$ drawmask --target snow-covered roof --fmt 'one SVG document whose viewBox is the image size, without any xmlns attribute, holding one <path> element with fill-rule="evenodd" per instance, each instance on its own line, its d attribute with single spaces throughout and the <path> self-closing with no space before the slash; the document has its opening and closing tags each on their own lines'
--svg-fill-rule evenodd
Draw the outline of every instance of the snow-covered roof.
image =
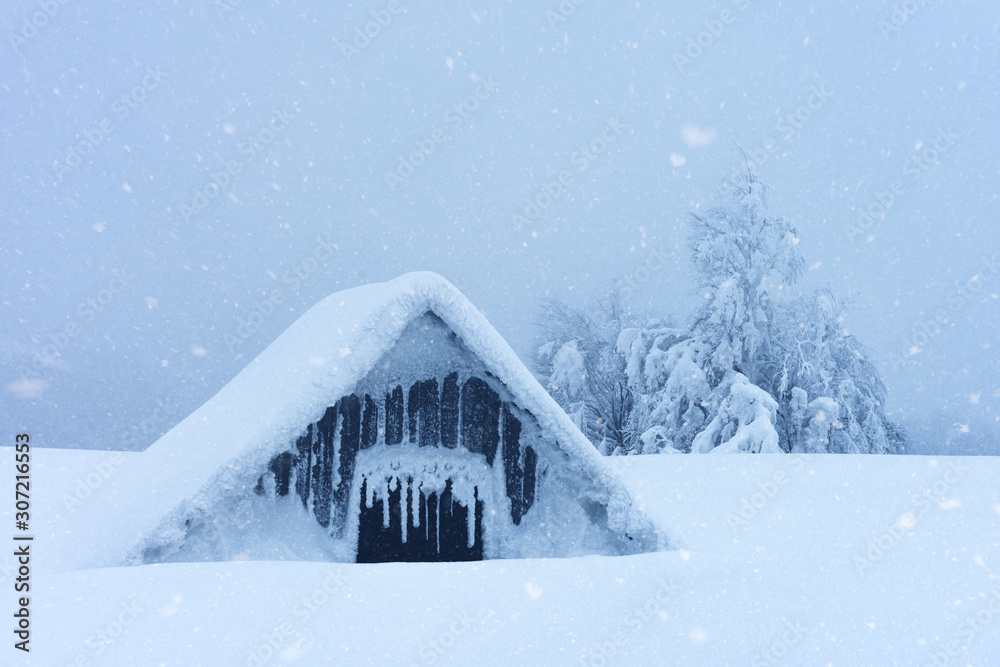
<svg viewBox="0 0 1000 667">
<path fill-rule="evenodd" d="M 209 507 L 226 494 L 246 487 L 249 477 L 264 468 L 270 458 L 286 449 L 307 424 L 317 420 L 332 401 L 349 392 L 391 347 L 410 322 L 430 311 L 440 318 L 508 389 L 517 404 L 534 415 L 540 427 L 554 438 L 569 458 L 569 466 L 593 480 L 608 495 L 608 525 L 614 530 L 651 539 L 655 531 L 647 518 L 635 507 L 621 481 L 480 312 L 448 281 L 432 272 L 414 272 L 388 282 L 349 289 L 327 297 L 300 317 L 225 387 L 141 454 L 123 465 L 81 509 L 81 515 L 59 538 L 74 540 L 77 552 L 74 564 L 64 563 L 64 569 L 117 564 L 136 556 L 146 544 L 163 538 L 162 532 L 178 518 Z"/>
</svg>

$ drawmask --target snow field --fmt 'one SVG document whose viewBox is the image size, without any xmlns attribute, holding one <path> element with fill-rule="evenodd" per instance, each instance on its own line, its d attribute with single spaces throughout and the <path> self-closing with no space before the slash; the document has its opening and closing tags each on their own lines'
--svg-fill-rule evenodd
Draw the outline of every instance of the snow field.
<svg viewBox="0 0 1000 667">
<path fill-rule="evenodd" d="M 56 572 L 62 542 L 51 539 L 61 494 L 107 453 L 39 450 L 37 478 L 45 493 L 38 503 L 38 588 L 33 591 L 37 630 L 30 665 L 102 664 L 269 665 L 359 664 L 736 665 L 991 665 L 1000 659 L 1000 460 L 983 457 L 943 457 L 812 455 L 752 455 L 619 457 L 612 461 L 639 506 L 682 550 L 631 556 L 489 561 L 469 563 L 367 565 L 270 561 L 180 564 Z M 2 450 L 0 475 L 13 459 Z"/>
</svg>

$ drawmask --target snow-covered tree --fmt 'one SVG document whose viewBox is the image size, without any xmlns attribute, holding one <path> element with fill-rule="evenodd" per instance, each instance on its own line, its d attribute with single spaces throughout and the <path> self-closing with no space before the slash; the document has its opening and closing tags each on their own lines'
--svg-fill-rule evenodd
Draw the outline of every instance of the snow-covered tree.
<svg viewBox="0 0 1000 667">
<path fill-rule="evenodd" d="M 647 441 L 652 436 L 644 436 L 649 429 L 663 426 L 669 434 L 668 438 L 655 438 L 651 441 L 688 453 L 694 438 L 711 418 L 716 398 L 709 381 L 706 358 L 709 347 L 704 341 L 694 338 L 684 329 L 662 326 L 655 320 L 645 327 L 624 329 L 618 338 L 618 351 L 625 356 L 628 383 L 637 397 L 631 420 L 631 430 Z"/>
<path fill-rule="evenodd" d="M 694 267 L 693 274 L 704 303 L 696 314 L 692 324 L 693 333 L 711 346 L 710 359 L 717 383 L 730 369 L 742 372 L 753 383 L 759 382 L 761 369 L 770 352 L 779 294 L 800 278 L 804 269 L 804 261 L 798 249 L 798 231 L 787 218 L 770 215 L 767 210 L 767 190 L 749 168 L 724 186 L 722 203 L 712 207 L 702 216 L 694 215 L 690 243 Z"/>
<path fill-rule="evenodd" d="M 539 372 L 554 395 L 602 452 L 619 454 L 727 451 L 764 452 L 845 452 L 892 453 L 906 450 L 906 433 L 885 415 L 885 387 L 865 348 L 842 327 L 842 304 L 826 289 L 807 298 L 790 296 L 792 287 L 805 271 L 796 228 L 788 219 L 768 213 L 766 189 L 749 167 L 725 186 L 720 203 L 693 217 L 690 239 L 694 277 L 703 302 L 686 327 L 653 318 L 642 325 L 623 315 L 625 311 L 615 293 L 591 315 L 551 303 L 543 317 L 547 342 L 540 355 Z"/>
<path fill-rule="evenodd" d="M 663 425 L 670 434 L 668 446 L 681 451 L 707 451 L 737 437 L 726 430 L 735 424 L 760 430 L 766 420 L 772 431 L 776 408 L 763 410 L 765 392 L 751 392 L 767 365 L 778 316 L 778 296 L 803 273 L 804 263 L 798 248 L 798 232 L 788 219 L 768 214 L 766 189 L 749 168 L 724 187 L 722 201 L 702 214 L 693 216 L 690 242 L 694 277 L 704 301 L 687 330 L 630 329 L 619 338 L 619 351 L 628 357 L 629 380 L 633 390 L 644 392 L 633 418 L 633 429 L 640 432 Z M 755 418 L 745 423 L 733 414 L 754 405 Z M 745 436 L 748 451 L 760 451 L 765 441 Z M 702 437 L 694 446 L 703 429 L 712 430 L 714 435 Z M 760 401 L 749 403 L 752 394 Z"/>
<path fill-rule="evenodd" d="M 794 411 L 807 400 L 812 403 L 822 398 L 832 402 L 818 408 L 827 418 L 833 411 L 832 403 L 836 405 L 837 416 L 831 421 L 826 451 L 854 453 L 900 453 L 906 449 L 907 437 L 900 427 L 887 418 L 885 411 L 886 387 L 867 350 L 844 326 L 845 303 L 838 300 L 829 289 L 821 289 L 811 295 L 793 299 L 782 311 L 777 333 L 773 340 L 773 355 L 763 374 L 762 386 L 779 401 L 779 423 L 789 450 L 801 439 L 793 435 L 803 426 Z"/>
<path fill-rule="evenodd" d="M 616 351 L 617 340 L 627 317 L 617 293 L 613 291 L 591 316 L 561 302 L 551 301 L 545 304 L 540 320 L 546 341 L 538 350 L 536 369 L 550 393 L 567 411 L 581 429 L 602 453 L 631 453 L 641 446 L 630 426 L 634 402 L 633 392 L 627 381 L 624 357 Z"/>
</svg>

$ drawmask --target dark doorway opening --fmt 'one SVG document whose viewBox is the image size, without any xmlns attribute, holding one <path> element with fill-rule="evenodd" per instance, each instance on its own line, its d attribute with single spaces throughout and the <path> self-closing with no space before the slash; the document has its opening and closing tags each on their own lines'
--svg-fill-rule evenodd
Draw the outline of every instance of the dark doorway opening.
<svg viewBox="0 0 1000 667">
<path fill-rule="evenodd" d="M 370 509 L 366 505 L 368 479 L 362 479 L 357 556 L 357 563 L 400 562 L 442 562 L 483 560 L 482 526 L 483 506 L 476 487 L 474 544 L 468 545 L 468 508 L 455 501 L 452 492 L 452 483 L 449 479 L 439 499 L 437 492 L 426 495 L 421 491 L 415 491 L 410 478 L 399 482 L 395 490 L 389 492 L 389 527 L 384 526 L 382 497 L 376 498 Z M 409 507 L 415 492 L 419 494 L 417 516 L 408 513 L 406 542 L 403 542 L 401 500 L 405 494 L 405 501 Z"/>
</svg>

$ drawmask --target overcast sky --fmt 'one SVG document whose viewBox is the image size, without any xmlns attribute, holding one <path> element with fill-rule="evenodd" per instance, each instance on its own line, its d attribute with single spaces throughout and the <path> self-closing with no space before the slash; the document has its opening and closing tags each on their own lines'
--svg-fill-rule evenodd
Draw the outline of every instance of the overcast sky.
<svg viewBox="0 0 1000 667">
<path fill-rule="evenodd" d="M 915 436 L 915 452 L 1000 453 L 1000 271 L 1000 234 L 998 230 L 1000 7 L 995 2 L 908 3 L 870 2 L 792 2 L 644 3 L 362 2 L 337 8 L 302 2 L 70 2 L 6 2 L 0 13 L 0 256 L 2 260 L 2 420 L 48 446 L 142 449 L 209 398 L 311 305 L 335 291 L 421 269 L 438 271 L 465 292 L 528 363 L 535 347 L 533 320 L 541 298 L 560 297 L 580 305 L 603 295 L 615 280 L 636 279 L 635 310 L 685 319 L 696 305 L 686 252 L 687 214 L 708 204 L 743 148 L 771 188 L 771 210 L 796 222 L 809 271 L 798 289 L 828 286 L 855 304 L 843 324 L 869 346 L 890 388 L 889 410 Z"/>
</svg>

